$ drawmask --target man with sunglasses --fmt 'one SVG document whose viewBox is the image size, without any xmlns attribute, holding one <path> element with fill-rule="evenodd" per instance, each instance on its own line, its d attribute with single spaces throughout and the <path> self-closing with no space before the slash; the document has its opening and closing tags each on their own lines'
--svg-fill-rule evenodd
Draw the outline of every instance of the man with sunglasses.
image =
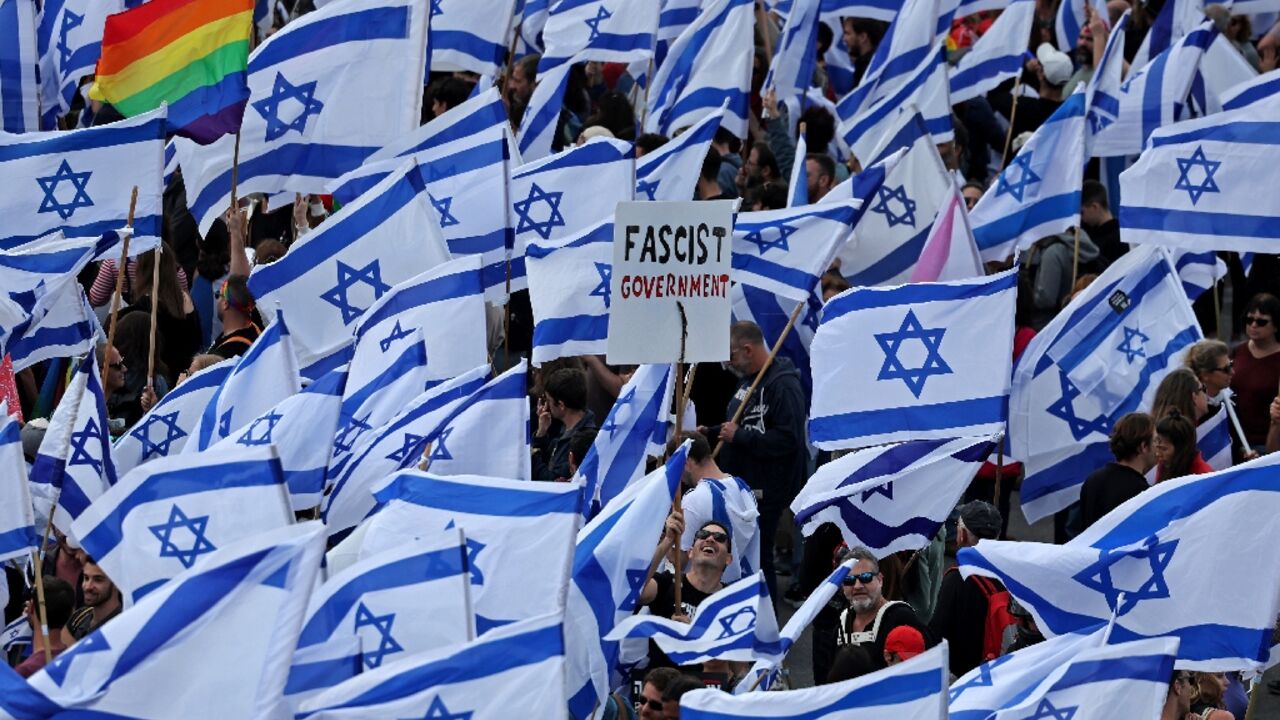
<svg viewBox="0 0 1280 720">
<path fill-rule="evenodd" d="M 222 326 L 222 333 L 218 336 L 209 350 L 209 354 L 214 354 L 226 359 L 242 355 L 261 333 L 261 329 L 253 322 L 254 299 L 248 288 L 246 276 L 234 274 L 227 276 L 219 290 L 216 306 L 216 312 Z"/>
<path fill-rule="evenodd" d="M 848 606 L 840 615 L 836 641 L 838 645 L 861 645 L 867 647 L 876 670 L 887 667 L 884 656 L 885 643 L 890 631 L 901 626 L 909 626 L 918 630 L 925 639 L 926 648 L 934 646 L 936 642 L 927 626 L 921 622 L 910 605 L 902 601 L 889 601 L 883 595 L 883 578 L 877 558 L 866 547 L 855 547 L 846 554 L 844 559 L 853 558 L 857 561 L 842 583 L 842 592 Z"/>
<path fill-rule="evenodd" d="M 738 554 L 721 577 L 722 582 L 730 583 L 754 572 L 760 568 L 758 520 L 759 514 L 754 493 L 744 481 L 720 470 L 712 455 L 711 445 L 702 434 L 690 432 L 683 434 L 683 439 L 691 442 L 682 477 L 682 484 L 686 491 L 681 503 L 686 526 L 681 541 L 681 549 L 685 552 L 692 550 L 695 539 L 695 530 L 714 520 L 729 530 L 731 546 L 739 548 Z M 674 439 L 669 445 L 671 452 L 678 446 L 678 442 Z"/>
<path fill-rule="evenodd" d="M 681 574 L 681 605 L 675 606 L 675 572 L 659 572 L 650 579 L 641 592 L 638 606 L 648 606 L 654 616 L 689 622 L 700 603 L 723 587 L 724 571 L 732 561 L 732 539 L 727 528 L 714 520 L 703 523 L 695 532 L 693 545 L 685 556 L 685 569 Z M 681 539 L 684 526 L 682 513 L 673 512 L 667 521 L 666 534 L 658 550 L 663 553 Z M 651 668 L 674 665 L 651 640 L 649 656 Z"/>
</svg>

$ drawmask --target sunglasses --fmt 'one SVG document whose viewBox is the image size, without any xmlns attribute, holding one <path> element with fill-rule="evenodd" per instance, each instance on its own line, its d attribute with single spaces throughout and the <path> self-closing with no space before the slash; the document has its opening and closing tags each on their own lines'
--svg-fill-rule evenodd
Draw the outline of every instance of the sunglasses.
<svg viewBox="0 0 1280 720">
<path fill-rule="evenodd" d="M 1247 324 L 1253 325 L 1259 327 L 1265 327 L 1271 323 L 1271 318 L 1267 317 L 1250 315 L 1245 318 Z"/>
<path fill-rule="evenodd" d="M 1224 367 L 1215 368 L 1215 371 L 1229 374 L 1233 372 L 1233 362 L 1229 361 Z"/>
<path fill-rule="evenodd" d="M 710 531 L 705 529 L 701 529 L 695 532 L 694 536 L 696 540 L 703 540 L 709 538 L 720 544 L 727 544 L 729 537 L 726 532 Z"/>
<path fill-rule="evenodd" d="M 661 712 L 664 710 L 664 706 L 663 702 L 659 700 L 647 699 L 642 698 L 636 702 L 637 710 L 647 707 L 650 710 L 657 712 Z"/>
<path fill-rule="evenodd" d="M 122 371 L 126 368 L 123 362 L 118 362 L 116 363 L 109 363 L 108 366 L 109 369 L 117 371 Z"/>
<path fill-rule="evenodd" d="M 847 575 L 841 583 L 845 586 L 853 586 L 860 581 L 864 585 L 868 585 L 876 578 L 877 573 L 870 571 L 860 573 Z"/>
</svg>

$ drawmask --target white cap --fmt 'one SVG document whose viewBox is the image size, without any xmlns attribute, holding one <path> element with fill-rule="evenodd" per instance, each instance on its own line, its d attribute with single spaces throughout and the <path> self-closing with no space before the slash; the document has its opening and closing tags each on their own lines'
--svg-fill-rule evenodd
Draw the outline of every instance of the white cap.
<svg viewBox="0 0 1280 720">
<path fill-rule="evenodd" d="M 1052 85 L 1059 86 L 1064 85 L 1070 78 L 1074 69 L 1070 57 L 1047 43 L 1043 43 L 1037 48 L 1036 55 L 1043 69 L 1045 80 Z"/>
</svg>

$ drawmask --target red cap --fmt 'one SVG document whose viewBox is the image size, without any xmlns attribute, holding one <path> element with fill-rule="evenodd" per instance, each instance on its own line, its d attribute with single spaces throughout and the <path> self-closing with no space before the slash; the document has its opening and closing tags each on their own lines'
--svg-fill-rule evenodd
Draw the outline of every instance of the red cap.
<svg viewBox="0 0 1280 720">
<path fill-rule="evenodd" d="M 910 626 L 904 625 L 893 629 L 886 638 L 884 648 L 885 652 L 895 653 L 903 660 L 909 659 L 924 652 L 924 639 L 920 631 Z"/>
</svg>

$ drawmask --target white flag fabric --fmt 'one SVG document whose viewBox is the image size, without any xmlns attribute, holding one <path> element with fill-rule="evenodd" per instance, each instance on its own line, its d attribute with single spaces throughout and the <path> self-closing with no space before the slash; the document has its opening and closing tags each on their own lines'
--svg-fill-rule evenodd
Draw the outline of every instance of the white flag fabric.
<svg viewBox="0 0 1280 720">
<path fill-rule="evenodd" d="M 150 460 L 180 453 L 196 432 L 200 417 L 215 393 L 236 366 L 238 358 L 229 358 L 199 371 L 188 377 L 166 395 L 134 424 L 130 431 L 115 442 L 113 451 L 117 472 L 122 475 Z"/>
<path fill-rule="evenodd" d="M 843 720 L 869 720 L 887 718 L 898 720 L 940 720 L 946 717 L 946 685 L 948 677 L 948 649 L 945 641 L 940 645 L 897 665 L 850 680 L 791 691 L 750 693 L 734 695 L 711 689 L 694 690 L 681 697 L 681 720 L 726 720 L 730 718 L 839 718 Z"/>
<path fill-rule="evenodd" d="M 837 202 L 775 210 L 739 213 L 735 218 L 732 245 L 732 267 L 734 280 L 766 290 L 798 302 L 805 301 L 831 263 L 834 254 L 848 239 L 865 205 L 858 201 Z"/>
<path fill-rule="evenodd" d="M 796 521 L 806 536 L 829 521 L 837 526 L 849 547 L 864 546 L 881 558 L 896 552 L 926 547 L 958 503 L 981 465 L 995 449 L 995 440 L 983 438 L 963 438 L 952 440 L 923 440 L 865 449 L 845 455 L 820 467 L 801 490 L 791 505 Z"/>
<path fill-rule="evenodd" d="M 1055 29 L 1057 40 L 1057 48 L 1074 48 L 1077 42 L 1082 29 L 1087 26 L 1086 5 L 1090 6 L 1094 14 L 1106 20 L 1110 17 L 1107 7 L 1107 3 L 1102 0 L 1064 0 L 1058 8 L 1055 23 Z"/>
<path fill-rule="evenodd" d="M 881 288 L 854 288 L 828 301 L 812 345 L 814 388 L 809 424 L 810 441 L 822 449 L 854 448 L 894 441 L 988 435 L 1002 431 L 1008 412 L 1017 271 L 1007 271 L 990 277 L 940 283 L 923 283 Z M 855 394 L 843 390 L 851 385 L 865 390 Z"/>
<path fill-rule="evenodd" d="M 396 354 L 365 359 L 373 362 L 362 366 L 363 373 L 372 376 L 362 387 L 350 382 L 350 371 L 346 369 L 347 377 L 345 389 L 341 389 L 334 428 L 332 448 L 324 448 L 331 472 L 321 473 L 320 486 L 324 488 L 328 476 L 341 470 L 360 439 L 368 431 L 381 427 L 403 410 L 405 397 L 416 397 L 429 387 L 438 383 L 428 382 L 426 378 L 427 353 L 418 328 L 408 335 L 414 340 Z"/>
<path fill-rule="evenodd" d="M 1235 110 L 1258 103 L 1274 100 L 1280 92 L 1280 68 L 1260 75 L 1253 79 L 1238 84 L 1223 92 L 1221 96 L 1223 110 Z"/>
<path fill-rule="evenodd" d="M 957 553 L 961 572 L 997 577 L 1036 618 L 1038 627 L 1047 635 L 1081 630 L 1085 626 L 1116 616 L 1110 637 L 1111 642 L 1165 636 L 1180 638 L 1179 668 L 1214 671 L 1254 668 L 1266 661 L 1280 597 L 1266 589 L 1280 586 L 1280 565 L 1275 544 L 1263 539 L 1280 529 L 1280 475 L 1275 471 L 1280 457 L 1268 455 L 1226 471 L 1167 480 L 1125 502 L 1065 545 L 984 540 Z M 1222 533 L 1223 526 L 1250 527 L 1251 533 Z"/>
<path fill-rule="evenodd" d="M 135 602 L 194 565 L 205 555 L 252 534 L 291 524 L 293 519 L 276 450 L 270 446 L 215 450 L 160 459 L 135 469 L 92 504 L 74 523 L 71 530 L 121 591 L 126 601 Z"/>
<path fill-rule="evenodd" d="M 720 126 L 725 112 L 721 109 L 710 111 L 705 118 L 659 148 L 637 159 L 635 199 L 655 201 L 685 201 L 694 197 L 697 181 L 714 137 Z"/>
<path fill-rule="evenodd" d="M 7 133 L 22 133 L 40 129 L 39 106 L 38 62 L 36 36 L 36 0 L 0 0 L 0 46 L 5 47 L 4 60 L 0 64 L 0 130 Z"/>
<path fill-rule="evenodd" d="M 985 274 L 985 268 L 975 241 L 964 201 L 959 188 L 953 185 L 949 198 L 944 201 L 910 277 L 910 282 L 933 282 L 980 277 Z"/>
<path fill-rule="evenodd" d="M 817 51 L 819 15 L 822 0 L 793 0 L 780 36 L 774 49 L 774 55 L 761 90 L 762 96 L 771 89 L 775 91 L 778 98 L 793 97 L 804 94 L 813 83 Z M 796 158 L 803 159 L 803 153 L 797 153 Z"/>
<path fill-rule="evenodd" d="M 50 281 L 36 291 L 39 296 L 31 313 L 5 340 L 4 350 L 10 355 L 15 373 L 44 360 L 76 356 L 91 352 L 100 339 L 106 336 L 76 276 L 69 274 Z"/>
<path fill-rule="evenodd" d="M 704 4 L 697 17 L 671 44 L 666 58 L 654 73 L 648 97 L 645 131 L 671 136 L 680 128 L 694 124 L 706 114 L 728 103 L 721 125 L 738 137 L 745 137 L 747 130 L 748 98 L 752 68 L 752 36 L 754 23 L 751 0 L 712 0 Z"/>
<path fill-rule="evenodd" d="M 565 237 L 551 240 L 531 239 L 525 247 L 530 303 L 534 316 L 532 363 L 536 365 L 563 357 L 605 354 L 607 349 L 608 317 L 611 295 L 614 224 L 611 217 L 606 221 Z"/>
<path fill-rule="evenodd" d="M 19 427 L 15 418 L 9 415 L 6 403 L 0 401 L 0 499 L 0 562 L 22 556 L 39 547 L 32 502 L 28 486 L 27 469 L 23 454 Z"/>
<path fill-rule="evenodd" d="M 949 689 L 949 719 L 954 720 L 985 720 L 1002 708 L 1012 706 L 1028 696 L 1048 677 L 1077 657 L 1105 645 L 1106 626 L 1099 625 L 1077 634 L 1062 634 L 1004 655 L 983 664 L 956 680 Z"/>
<path fill-rule="evenodd" d="M 571 3 L 549 3 L 549 14 L 541 34 L 545 49 L 539 65 L 539 71 L 560 65 L 576 55 L 579 60 L 624 63 L 652 57 L 659 20 L 659 2 L 636 3 L 629 0 L 579 0 Z"/>
<path fill-rule="evenodd" d="M 732 582 L 760 570 L 760 538 L 758 504 L 753 490 L 741 478 L 730 476 L 725 478 L 700 478 L 696 487 L 683 496 L 681 508 L 685 519 L 685 528 L 681 538 L 681 550 L 688 551 L 693 547 L 696 532 L 705 522 L 715 521 L 729 531 L 734 562 L 726 567 L 721 577 L 722 582 Z"/>
<path fill-rule="evenodd" d="M 57 130 L 56 121 L 69 110 L 83 77 L 93 74 L 100 55 L 101 42 L 107 16 L 125 9 L 125 0 L 50 0 L 41 6 L 36 33 L 39 57 L 41 88 L 40 98 L 42 118 L 40 127 L 46 130 Z"/>
<path fill-rule="evenodd" d="M 522 361 L 491 381 L 465 400 L 442 420 L 423 440 L 426 448 L 423 467 L 438 475 L 485 475 L 531 481 L 530 412 L 526 363 Z"/>
<path fill-rule="evenodd" d="M 442 71 L 464 70 L 483 75 L 496 75 L 505 62 L 508 32 L 513 28 L 508 26 L 508 19 L 512 17 L 517 0 L 439 0 L 431 6 L 427 47 L 429 58 L 429 70 Z"/>
<path fill-rule="evenodd" d="M 563 694 L 564 652 L 562 621 L 560 615 L 547 615 L 495 629 L 473 641 L 426 653 L 421 653 L 355 677 L 305 702 L 295 717 L 299 720 L 352 720 L 371 717 L 480 718 L 499 715 L 519 706 L 521 717 L 533 720 L 559 720 L 564 717 L 565 698 Z"/>
<path fill-rule="evenodd" d="M 876 91 L 869 96 L 862 110 L 853 115 L 842 114 L 848 106 L 842 101 L 837 107 L 841 112 L 838 132 L 857 158 L 876 158 L 876 148 L 882 145 L 889 134 L 895 119 L 906 107 L 915 106 L 921 114 L 929 134 L 936 145 L 954 140 L 954 131 L 951 119 L 948 73 L 944 41 L 938 41 L 909 75 L 902 76 L 902 83 L 890 81 L 876 87 Z M 891 67 L 914 56 L 908 56 L 888 62 Z M 889 92 L 885 90 L 891 87 L 896 88 Z M 858 93 L 856 88 L 850 95 Z"/>
<path fill-rule="evenodd" d="M 1225 470 L 1233 465 L 1231 429 L 1228 410 L 1223 408 L 1197 426 L 1197 434 L 1196 441 L 1197 447 L 1206 463 L 1215 470 Z M 1223 402 L 1230 402 L 1229 398 Z"/>
<path fill-rule="evenodd" d="M 960 60 L 950 75 L 950 100 L 953 105 L 984 95 L 1006 80 L 1015 77 L 1022 72 L 1027 48 L 1027 42 L 1035 16 L 1035 5 L 1033 0 L 1013 0 Z"/>
</svg>

